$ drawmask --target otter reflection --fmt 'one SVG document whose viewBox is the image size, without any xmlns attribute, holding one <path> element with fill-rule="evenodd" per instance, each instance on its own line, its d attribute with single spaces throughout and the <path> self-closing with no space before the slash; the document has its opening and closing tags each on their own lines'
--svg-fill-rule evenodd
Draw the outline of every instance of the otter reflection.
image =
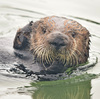
<svg viewBox="0 0 100 99">
<path fill-rule="evenodd" d="M 51 81 L 45 82 L 39 82 L 34 84 L 33 82 L 32 86 L 37 88 L 33 94 L 33 96 L 32 94 L 33 99 L 90 99 L 91 95 L 90 96 L 91 84 L 91 80 L 86 80 L 86 78 L 82 78 L 85 77 L 86 76 L 81 77 L 83 76 L 81 74 L 80 78 L 78 76 L 78 78 L 63 80 L 64 81 L 53 81 L 49 82 Z M 77 79 L 83 79 L 83 81 L 80 80 L 78 81 L 79 80 Z M 76 82 L 76 79 L 78 80 Z"/>
</svg>

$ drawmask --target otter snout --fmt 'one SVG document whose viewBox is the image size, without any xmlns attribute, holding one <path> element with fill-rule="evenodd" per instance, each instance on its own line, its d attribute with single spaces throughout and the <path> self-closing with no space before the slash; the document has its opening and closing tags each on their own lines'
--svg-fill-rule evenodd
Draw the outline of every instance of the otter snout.
<svg viewBox="0 0 100 99">
<path fill-rule="evenodd" d="M 69 40 L 68 36 L 62 33 L 58 32 L 54 33 L 56 32 L 49 34 L 48 37 L 48 43 L 56 49 L 58 50 L 59 49 L 62 47 L 66 47 L 68 45 L 69 41 Z"/>
</svg>

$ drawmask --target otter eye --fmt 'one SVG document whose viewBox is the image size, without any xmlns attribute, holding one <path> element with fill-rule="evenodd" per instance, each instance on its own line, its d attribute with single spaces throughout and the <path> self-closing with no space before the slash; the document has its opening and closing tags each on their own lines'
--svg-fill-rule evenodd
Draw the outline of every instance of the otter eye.
<svg viewBox="0 0 100 99">
<path fill-rule="evenodd" d="M 46 33 L 46 28 L 42 28 L 43 33 Z"/>
<path fill-rule="evenodd" d="M 75 38 L 76 34 L 75 32 L 72 32 L 72 37 Z"/>
</svg>

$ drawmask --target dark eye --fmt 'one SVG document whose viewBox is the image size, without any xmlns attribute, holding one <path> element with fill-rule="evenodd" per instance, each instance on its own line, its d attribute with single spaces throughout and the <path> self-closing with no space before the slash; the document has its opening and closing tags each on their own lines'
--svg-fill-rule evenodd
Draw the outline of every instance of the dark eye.
<svg viewBox="0 0 100 99">
<path fill-rule="evenodd" d="M 43 33 L 46 33 L 46 28 L 42 28 Z"/>
<path fill-rule="evenodd" d="M 75 32 L 72 32 L 72 37 L 75 38 L 76 34 Z"/>
</svg>

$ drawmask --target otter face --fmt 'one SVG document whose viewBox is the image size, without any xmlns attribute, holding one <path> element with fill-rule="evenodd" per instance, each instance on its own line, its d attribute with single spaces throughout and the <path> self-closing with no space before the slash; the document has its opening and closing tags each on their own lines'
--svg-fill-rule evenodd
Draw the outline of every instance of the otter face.
<svg viewBox="0 0 100 99">
<path fill-rule="evenodd" d="M 34 55 L 35 55 L 38 62 L 42 62 L 44 65 L 48 65 L 49 66 L 55 61 L 60 61 L 63 65 L 68 66 L 74 66 L 79 64 L 84 63 L 87 61 L 89 54 L 89 34 L 88 30 L 81 25 L 77 22 L 70 19 L 62 18 L 64 17 L 50 16 L 52 17 L 48 17 L 41 19 L 41 20 L 34 23 L 32 27 L 32 30 L 30 42 L 31 46 L 31 50 L 33 50 Z"/>
</svg>

